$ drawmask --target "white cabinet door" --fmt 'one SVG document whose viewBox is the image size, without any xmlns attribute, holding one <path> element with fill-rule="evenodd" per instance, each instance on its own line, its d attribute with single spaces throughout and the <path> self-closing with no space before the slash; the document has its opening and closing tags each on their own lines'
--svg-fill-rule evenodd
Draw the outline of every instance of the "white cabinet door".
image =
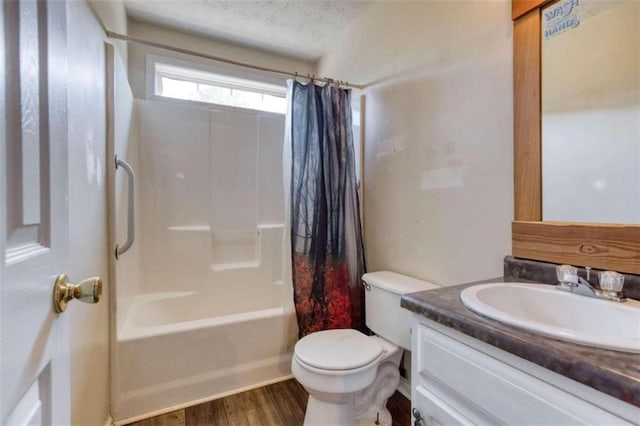
<svg viewBox="0 0 640 426">
<path fill-rule="evenodd" d="M 416 411 L 412 414 L 419 416 L 422 421 L 422 426 L 473 426 L 475 423 L 464 417 L 435 394 L 422 386 L 418 386 L 415 391 L 413 404 Z M 413 418 L 417 421 L 417 416 Z"/>
<path fill-rule="evenodd" d="M 0 65 L 0 211 L 0 350 L 0 425 L 66 425 L 70 424 L 68 326 L 65 316 L 54 313 L 52 298 L 55 276 L 64 272 L 68 263 L 67 118 L 66 7 L 64 0 L 48 1 L 3 1 L 0 11 Z"/>
</svg>

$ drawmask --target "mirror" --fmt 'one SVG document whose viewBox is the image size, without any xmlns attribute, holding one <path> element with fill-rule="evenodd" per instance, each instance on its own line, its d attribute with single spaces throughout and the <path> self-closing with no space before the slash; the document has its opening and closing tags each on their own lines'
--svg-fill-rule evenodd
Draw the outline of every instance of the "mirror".
<svg viewBox="0 0 640 426">
<path fill-rule="evenodd" d="M 542 217 L 545 221 L 640 224 L 640 0 L 560 0 L 543 8 L 541 13 L 542 107 Z"/>
</svg>

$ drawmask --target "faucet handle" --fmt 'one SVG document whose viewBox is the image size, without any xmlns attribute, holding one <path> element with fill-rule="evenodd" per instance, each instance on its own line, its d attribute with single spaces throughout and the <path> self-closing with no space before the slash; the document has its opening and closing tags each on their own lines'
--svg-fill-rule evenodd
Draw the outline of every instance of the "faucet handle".
<svg viewBox="0 0 640 426">
<path fill-rule="evenodd" d="M 600 287 L 604 292 L 620 293 L 624 285 L 625 276 L 621 274 L 614 271 L 603 271 L 599 273 L 599 281 Z"/>
<path fill-rule="evenodd" d="M 578 284 L 579 280 L 578 279 L 578 272 L 576 267 L 569 265 L 557 265 L 556 268 L 556 273 L 558 281 L 562 283 L 567 283 Z"/>
</svg>

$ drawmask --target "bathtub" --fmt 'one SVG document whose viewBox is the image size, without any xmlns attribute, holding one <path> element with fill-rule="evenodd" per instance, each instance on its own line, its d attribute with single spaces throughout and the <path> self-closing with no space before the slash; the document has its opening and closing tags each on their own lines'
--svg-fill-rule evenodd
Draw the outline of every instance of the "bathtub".
<svg viewBox="0 0 640 426">
<path fill-rule="evenodd" d="M 248 298 L 234 302 L 232 307 L 214 303 L 215 295 L 199 292 L 168 292 L 139 295 L 130 303 L 123 326 L 118 332 L 116 343 L 117 369 L 112 385 L 117 389 L 114 411 L 117 415 L 116 423 L 121 424 L 221 397 L 234 393 L 291 378 L 290 364 L 297 333 L 294 311 L 280 306 L 261 305 Z"/>
<path fill-rule="evenodd" d="M 173 102 L 134 100 L 130 132 L 120 131 L 122 137 L 114 141 L 116 154 L 130 162 L 136 173 L 135 211 L 136 239 L 130 251 L 113 261 L 110 277 L 111 305 L 111 411 L 117 425 L 289 378 L 292 353 L 297 334 L 289 256 L 288 229 L 285 225 L 282 149 L 284 115 Z M 119 173 L 113 180 L 112 240 L 119 242 L 125 240 L 128 227 L 127 190 Z"/>
</svg>

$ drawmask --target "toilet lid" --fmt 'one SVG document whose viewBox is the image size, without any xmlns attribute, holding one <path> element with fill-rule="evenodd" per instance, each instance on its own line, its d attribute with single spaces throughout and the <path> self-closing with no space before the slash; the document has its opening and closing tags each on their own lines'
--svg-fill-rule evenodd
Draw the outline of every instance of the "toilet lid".
<svg viewBox="0 0 640 426">
<path fill-rule="evenodd" d="M 315 368 L 330 370 L 343 370 L 354 369 L 370 363 L 377 359 L 383 351 L 382 346 L 374 339 L 370 338 L 358 331 L 350 329 L 336 329 L 312 333 L 299 340 L 295 346 L 295 356 L 302 362 Z"/>
</svg>

